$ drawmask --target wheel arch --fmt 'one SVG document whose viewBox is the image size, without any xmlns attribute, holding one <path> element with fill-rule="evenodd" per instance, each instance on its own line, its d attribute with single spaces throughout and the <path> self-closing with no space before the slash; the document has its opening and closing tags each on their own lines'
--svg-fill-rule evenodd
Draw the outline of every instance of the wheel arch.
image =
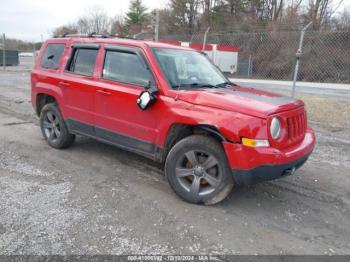
<svg viewBox="0 0 350 262">
<path fill-rule="evenodd" d="M 161 162 L 164 162 L 169 152 L 174 145 L 181 140 L 191 135 L 200 134 L 212 137 L 221 144 L 223 142 L 227 141 L 227 139 L 215 126 L 206 124 L 201 124 L 193 125 L 187 124 L 177 123 L 170 126 L 167 133 L 164 143 L 164 147 L 162 151 L 163 151 L 160 158 Z"/>
<path fill-rule="evenodd" d="M 49 103 L 56 103 L 58 104 L 56 97 L 51 94 L 43 93 L 38 93 L 36 96 L 36 106 L 35 110 L 37 115 L 40 116 L 41 111 L 44 106 Z"/>
</svg>

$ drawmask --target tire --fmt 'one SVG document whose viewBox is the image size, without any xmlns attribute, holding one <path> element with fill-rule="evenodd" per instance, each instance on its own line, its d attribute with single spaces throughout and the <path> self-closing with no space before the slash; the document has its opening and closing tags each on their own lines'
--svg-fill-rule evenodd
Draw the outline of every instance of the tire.
<svg viewBox="0 0 350 262">
<path fill-rule="evenodd" d="M 75 135 L 71 134 L 68 129 L 66 124 L 62 117 L 59 109 L 56 103 L 49 103 L 44 106 L 40 113 L 40 126 L 42 134 L 45 139 L 50 146 L 57 149 L 61 149 L 69 147 L 73 144 L 75 139 Z"/>
<path fill-rule="evenodd" d="M 208 136 L 198 135 L 192 135 L 180 141 L 170 150 L 165 163 L 165 175 L 171 187 L 181 198 L 190 203 L 212 205 L 218 203 L 226 198 L 233 188 L 233 176 L 224 151 L 220 143 Z"/>
</svg>

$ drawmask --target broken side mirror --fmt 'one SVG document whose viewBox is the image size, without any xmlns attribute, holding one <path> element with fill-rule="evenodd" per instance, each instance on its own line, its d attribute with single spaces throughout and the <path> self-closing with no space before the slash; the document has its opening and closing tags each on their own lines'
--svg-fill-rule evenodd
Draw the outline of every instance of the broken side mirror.
<svg viewBox="0 0 350 262">
<path fill-rule="evenodd" d="M 150 90 L 144 90 L 146 91 L 142 91 L 137 100 L 137 104 L 141 110 L 145 110 L 147 108 L 156 101 L 156 99 L 155 95 L 150 92 L 148 91 Z"/>
<path fill-rule="evenodd" d="M 146 86 L 144 91 L 142 91 L 137 100 L 137 104 L 138 106 L 141 110 L 145 110 L 146 109 L 156 101 L 156 96 L 157 88 L 153 85 L 152 84 L 150 80 L 147 86 Z"/>
</svg>

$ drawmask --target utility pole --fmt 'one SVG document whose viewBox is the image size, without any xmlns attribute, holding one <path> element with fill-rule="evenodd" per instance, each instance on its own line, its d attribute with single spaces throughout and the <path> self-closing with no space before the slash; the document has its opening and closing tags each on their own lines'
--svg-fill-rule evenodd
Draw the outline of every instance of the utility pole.
<svg viewBox="0 0 350 262">
<path fill-rule="evenodd" d="M 34 43 L 33 41 L 33 67 L 35 65 L 36 55 L 35 41 Z"/>
<path fill-rule="evenodd" d="M 5 33 L 3 33 L 3 57 L 2 61 L 3 67 L 4 72 L 6 69 L 6 55 L 5 42 L 6 36 L 5 38 Z"/>
<path fill-rule="evenodd" d="M 204 36 L 203 43 L 202 51 L 205 51 L 205 48 L 207 40 L 207 36 L 209 32 L 210 28 L 209 26 L 205 32 Z"/>
<path fill-rule="evenodd" d="M 156 9 L 156 13 L 155 26 L 155 41 L 158 42 L 159 40 L 159 9 Z"/>
<path fill-rule="evenodd" d="M 309 22 L 303 29 L 302 27 L 301 33 L 298 50 L 297 49 L 296 58 L 297 59 L 296 61 L 294 73 L 293 78 L 292 93 L 292 97 L 296 96 L 295 95 L 296 89 L 296 84 L 299 70 L 300 58 L 302 55 L 302 51 L 304 38 L 305 32 L 307 29 L 312 23 L 313 22 Z"/>
</svg>

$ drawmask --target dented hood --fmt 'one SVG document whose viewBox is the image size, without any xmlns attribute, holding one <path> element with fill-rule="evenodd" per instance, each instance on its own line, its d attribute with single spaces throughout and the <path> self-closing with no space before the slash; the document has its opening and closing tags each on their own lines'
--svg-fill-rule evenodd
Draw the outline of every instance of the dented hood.
<svg viewBox="0 0 350 262">
<path fill-rule="evenodd" d="M 218 88 L 204 88 L 192 90 L 186 90 L 179 94 L 179 99 L 193 104 L 211 107 L 240 113 L 258 117 L 265 118 L 269 115 L 280 112 L 294 109 L 298 107 L 305 106 L 303 102 L 288 96 L 284 96 L 250 88 L 235 86 L 234 87 Z"/>
</svg>

